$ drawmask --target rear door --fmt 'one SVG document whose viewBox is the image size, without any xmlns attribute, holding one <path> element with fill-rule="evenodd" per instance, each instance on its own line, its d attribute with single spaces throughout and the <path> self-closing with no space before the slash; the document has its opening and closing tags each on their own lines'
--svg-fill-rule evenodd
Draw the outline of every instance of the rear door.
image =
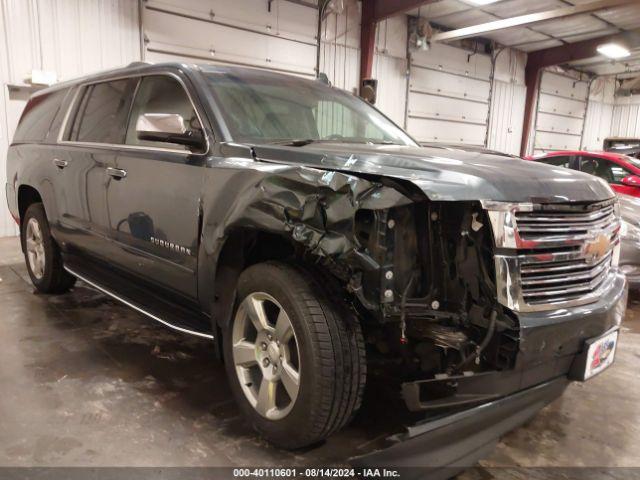
<svg viewBox="0 0 640 480">
<path fill-rule="evenodd" d="M 180 114 L 188 129 L 201 129 L 201 120 L 185 87 L 185 80 L 176 74 L 154 74 L 141 78 L 130 114 L 125 138 L 126 148 L 121 151 L 115 166 L 122 176 L 119 181 L 110 183 L 107 200 L 110 219 L 110 235 L 120 247 L 112 260 L 125 270 L 138 275 L 160 286 L 190 298 L 196 298 L 196 275 L 200 210 L 200 195 L 204 178 L 204 160 L 205 146 L 195 152 L 179 144 L 141 140 L 137 138 L 136 125 L 138 118 L 145 113 Z"/>
<path fill-rule="evenodd" d="M 107 259 L 111 258 L 112 248 L 108 238 L 109 220 L 107 205 L 107 192 L 109 185 L 115 179 L 108 175 L 110 169 L 115 168 L 117 153 L 124 141 L 126 122 L 137 80 L 128 78 L 83 85 L 77 90 L 75 100 L 61 135 L 61 148 L 57 149 L 54 161 L 59 171 L 58 179 L 60 184 L 57 188 L 61 227 L 67 231 L 65 236 L 70 244 L 88 253 Z"/>
</svg>

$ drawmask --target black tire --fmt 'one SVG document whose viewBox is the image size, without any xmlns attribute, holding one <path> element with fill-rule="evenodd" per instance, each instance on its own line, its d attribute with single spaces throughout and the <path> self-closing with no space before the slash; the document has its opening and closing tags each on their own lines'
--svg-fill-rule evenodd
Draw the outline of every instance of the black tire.
<svg viewBox="0 0 640 480">
<path fill-rule="evenodd" d="M 21 240 L 28 272 L 32 282 L 36 289 L 42 293 L 57 294 L 63 293 L 69 290 L 76 282 L 76 278 L 63 269 L 63 263 L 59 248 L 52 237 L 50 231 L 44 207 L 42 203 L 33 203 L 27 209 L 21 227 Z M 27 246 L 27 238 L 28 226 L 30 221 L 35 221 L 39 227 L 42 239 L 42 251 L 44 255 L 44 267 L 41 272 L 34 272 L 34 268 L 30 261 Z"/>
<path fill-rule="evenodd" d="M 249 267 L 241 275 L 238 282 L 237 299 L 231 323 L 223 335 L 225 363 L 232 391 L 241 409 L 256 430 L 265 438 L 278 447 L 289 449 L 301 448 L 318 443 L 348 423 L 360 406 L 366 379 L 366 363 L 363 337 L 359 322 L 338 297 L 331 296 L 319 276 L 304 268 L 277 262 L 267 262 Z M 297 398 L 284 418 L 273 420 L 261 415 L 252 405 L 243 391 L 233 358 L 233 342 L 232 337 L 233 323 L 237 318 L 238 307 L 247 296 L 257 292 L 265 293 L 277 300 L 290 318 L 298 347 L 300 362 L 299 390 Z"/>
</svg>

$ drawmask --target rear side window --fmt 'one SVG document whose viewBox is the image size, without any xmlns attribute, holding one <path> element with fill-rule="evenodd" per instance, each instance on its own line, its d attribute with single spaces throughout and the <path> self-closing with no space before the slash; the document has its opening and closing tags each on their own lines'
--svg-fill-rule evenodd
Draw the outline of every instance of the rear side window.
<svg viewBox="0 0 640 480">
<path fill-rule="evenodd" d="M 127 117 L 137 79 L 124 79 L 114 81 L 98 83 L 85 87 L 80 96 L 80 100 L 68 139 L 73 141 L 114 144 L 122 144 L 124 139 Z"/>
<path fill-rule="evenodd" d="M 57 113 L 69 89 L 62 89 L 32 97 L 28 102 L 24 110 L 16 130 L 14 137 L 14 142 L 40 142 L 44 140 L 47 135 L 53 120 Z"/>
</svg>

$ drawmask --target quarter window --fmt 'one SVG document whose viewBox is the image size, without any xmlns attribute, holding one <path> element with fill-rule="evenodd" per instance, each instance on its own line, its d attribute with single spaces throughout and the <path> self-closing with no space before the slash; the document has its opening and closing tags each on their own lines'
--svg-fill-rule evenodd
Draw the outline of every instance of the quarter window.
<svg viewBox="0 0 640 480">
<path fill-rule="evenodd" d="M 126 135 L 126 145 L 151 146 L 161 148 L 168 148 L 189 151 L 188 146 L 170 143 L 142 140 L 138 138 L 136 128 L 137 120 L 141 115 L 153 113 L 178 114 L 183 118 L 186 130 L 201 130 L 201 126 L 193 106 L 186 92 L 180 83 L 172 77 L 161 75 L 144 76 L 139 86 L 132 109 Z"/>
<path fill-rule="evenodd" d="M 68 92 L 68 88 L 48 93 L 34 96 L 27 104 L 17 127 L 14 137 L 14 142 L 43 141 L 47 135 L 54 118 L 57 114 L 63 100 Z"/>
<path fill-rule="evenodd" d="M 84 88 L 72 128 L 68 138 L 73 141 L 114 144 L 121 144 L 124 139 L 126 120 L 131 104 L 134 89 L 137 79 L 123 79 L 90 85 Z"/>
</svg>

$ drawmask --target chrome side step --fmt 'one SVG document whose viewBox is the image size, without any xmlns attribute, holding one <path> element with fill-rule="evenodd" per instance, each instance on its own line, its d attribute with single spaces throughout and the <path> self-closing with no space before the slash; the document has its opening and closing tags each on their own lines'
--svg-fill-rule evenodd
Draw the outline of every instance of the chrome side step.
<svg viewBox="0 0 640 480">
<path fill-rule="evenodd" d="M 64 269 L 68 272 L 89 285 L 103 293 L 115 299 L 139 312 L 168 327 L 174 330 L 200 337 L 209 339 L 213 339 L 214 335 L 199 332 L 183 328 L 170 323 L 155 315 L 147 311 L 141 307 L 121 297 L 115 293 L 80 274 L 65 265 Z"/>
</svg>

